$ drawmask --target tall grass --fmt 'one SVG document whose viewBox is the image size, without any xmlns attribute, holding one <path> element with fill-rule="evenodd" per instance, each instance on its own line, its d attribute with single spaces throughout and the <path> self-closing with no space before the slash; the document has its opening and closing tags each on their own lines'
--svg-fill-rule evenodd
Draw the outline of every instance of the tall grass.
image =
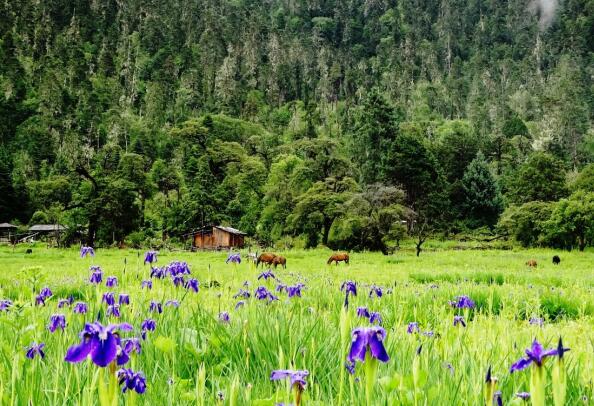
<svg viewBox="0 0 594 406">
<path fill-rule="evenodd" d="M 224 264 L 226 253 L 160 252 L 158 266 L 174 260 L 187 260 L 194 276 L 202 282 L 198 294 L 174 287 L 170 280 L 154 280 L 153 290 L 140 290 L 141 281 L 149 278 L 150 269 L 136 250 L 98 250 L 95 259 L 79 259 L 77 250 L 49 250 L 37 246 L 29 256 L 19 247 L 14 251 L 0 247 L 0 299 L 11 299 L 15 304 L 9 312 L 0 313 L 0 404 L 29 405 L 98 404 L 96 367 L 89 362 L 70 364 L 63 361 L 66 349 L 79 341 L 78 334 L 85 323 L 98 318 L 104 322 L 117 322 L 105 317 L 105 306 L 97 303 L 97 289 L 88 283 L 90 264 L 102 266 L 105 275 L 115 275 L 120 282 L 116 288 L 99 287 L 99 294 L 108 291 L 130 293 L 131 305 L 122 307 L 121 321 L 130 322 L 137 330 L 124 336 L 138 335 L 141 320 L 154 317 L 158 326 L 142 343 L 142 354 L 132 356 L 133 369 L 145 372 L 148 386 L 145 395 L 122 394 L 120 403 L 145 405 L 170 404 L 217 404 L 217 394 L 221 391 L 228 405 L 236 393 L 237 404 L 271 405 L 293 400 L 287 384 L 268 380 L 273 369 L 307 369 L 310 373 L 304 397 L 305 404 L 338 406 L 339 390 L 342 386 L 341 404 L 365 404 L 363 366 L 357 365 L 354 380 L 340 371 L 344 368 L 344 350 L 341 346 L 340 317 L 344 299 L 339 286 L 346 279 L 358 281 L 359 295 L 350 298 L 349 328 L 368 325 L 368 321 L 356 317 L 355 310 L 360 305 L 381 313 L 387 334 L 386 345 L 391 361 L 380 365 L 373 403 L 379 405 L 481 405 L 485 370 L 491 365 L 506 404 L 514 401 L 514 393 L 529 390 L 529 373 L 509 374 L 509 366 L 520 357 L 535 337 L 549 348 L 555 345 L 559 335 L 571 350 L 567 355 L 568 381 L 567 405 L 590 403 L 593 395 L 594 347 L 594 282 L 591 269 L 594 253 L 565 253 L 558 268 L 551 264 L 552 250 L 487 251 L 437 249 L 415 257 L 413 252 L 401 252 L 389 257 L 374 253 L 353 253 L 350 265 L 325 266 L 329 251 L 286 251 L 287 269 L 274 271 L 285 285 L 303 281 L 306 287 L 301 298 L 288 298 L 285 293 L 278 293 L 280 300 L 269 304 L 252 297 L 237 311 L 232 297 L 247 280 L 252 292 L 259 284 L 274 290 L 277 282 L 257 280 L 259 272 L 245 262 L 237 266 Z M 459 295 L 469 295 L 477 307 L 463 313 L 468 327 L 453 327 L 454 310 L 447 302 Z M 88 315 L 74 315 L 70 308 L 57 309 L 57 300 L 71 295 L 90 304 Z M 50 333 L 46 327 L 53 313 L 65 313 L 68 325 L 64 332 Z M 25 348 L 33 342 L 46 343 L 46 358 L 31 360 L 25 357 Z M 163 302 L 170 299 L 180 300 L 180 308 L 166 307 L 160 315 L 148 312 L 151 299 Z M 55 294 L 44 307 L 34 306 L 34 296 L 44 286 L 49 286 Z M 368 286 L 373 283 L 384 287 L 384 297 L 370 299 Z M 406 334 L 407 323 L 418 321 L 421 334 Z M 229 325 L 218 321 L 219 311 L 229 311 L 231 318 Z M 534 257 L 540 265 L 532 271 L 523 264 Z M 543 318 L 544 325 L 530 324 L 529 319 Z M 422 344 L 422 351 L 415 361 L 417 349 Z M 420 372 L 413 376 L 413 362 Z M 205 375 L 203 389 L 199 376 Z"/>
</svg>

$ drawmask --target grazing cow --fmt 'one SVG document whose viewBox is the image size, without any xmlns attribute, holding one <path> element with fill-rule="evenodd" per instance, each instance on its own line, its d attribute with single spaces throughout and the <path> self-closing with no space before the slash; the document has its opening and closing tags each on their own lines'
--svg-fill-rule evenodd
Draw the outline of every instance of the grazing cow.
<svg viewBox="0 0 594 406">
<path fill-rule="evenodd" d="M 30 248 L 26 250 L 26 254 L 32 254 L 32 252 L 33 252 L 31 248 Z"/>
<path fill-rule="evenodd" d="M 531 268 L 536 268 L 537 266 L 537 261 L 533 259 L 526 261 L 526 265 Z"/>
<path fill-rule="evenodd" d="M 328 259 L 327 264 L 330 265 L 334 261 L 337 266 L 339 262 L 343 261 L 347 264 L 349 264 L 349 257 L 348 253 L 335 253 Z"/>
<path fill-rule="evenodd" d="M 256 266 L 258 267 L 260 263 L 265 264 L 272 265 L 275 257 L 276 257 L 276 254 L 265 252 L 258 256 L 258 257 L 256 261 Z"/>
<path fill-rule="evenodd" d="M 561 261 L 560 257 L 556 255 L 554 257 L 553 255 L 552 261 L 554 265 L 559 265 Z"/>
<path fill-rule="evenodd" d="M 285 270 L 286 268 L 286 258 L 281 256 L 275 256 L 272 263 L 273 264 L 275 269 L 276 269 L 277 265 L 281 265 Z"/>
</svg>

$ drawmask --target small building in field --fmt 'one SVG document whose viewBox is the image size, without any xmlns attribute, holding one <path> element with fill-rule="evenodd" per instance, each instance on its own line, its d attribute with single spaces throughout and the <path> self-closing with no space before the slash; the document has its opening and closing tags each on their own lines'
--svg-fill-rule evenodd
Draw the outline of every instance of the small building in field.
<svg viewBox="0 0 594 406">
<path fill-rule="evenodd" d="M 230 227 L 212 225 L 203 227 L 191 233 L 192 239 L 192 249 L 218 249 L 241 248 L 244 246 L 244 239 L 246 233 Z"/>
<path fill-rule="evenodd" d="M 36 233 L 42 235 L 46 235 L 50 234 L 57 235 L 65 231 L 68 227 L 58 224 L 37 224 L 30 227 L 28 231 L 32 233 Z"/>
<path fill-rule="evenodd" d="M 9 223 L 0 223 L 0 235 L 7 235 L 16 233 L 18 228 L 17 226 Z"/>
</svg>

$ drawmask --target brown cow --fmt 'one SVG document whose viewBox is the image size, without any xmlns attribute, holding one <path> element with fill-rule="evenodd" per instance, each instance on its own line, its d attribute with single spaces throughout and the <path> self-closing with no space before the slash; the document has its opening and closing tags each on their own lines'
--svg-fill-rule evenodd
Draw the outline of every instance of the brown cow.
<svg viewBox="0 0 594 406">
<path fill-rule="evenodd" d="M 332 265 L 331 264 L 334 260 L 337 266 L 339 262 L 343 261 L 347 264 L 349 264 L 349 257 L 348 253 L 334 253 L 329 259 L 327 262 L 328 265 Z"/>
<path fill-rule="evenodd" d="M 277 255 L 272 253 L 266 252 L 265 252 L 258 256 L 258 257 L 256 261 L 256 266 L 258 267 L 260 263 L 271 265 L 272 265 L 276 256 Z"/>
<path fill-rule="evenodd" d="M 535 259 L 531 259 L 526 262 L 526 265 L 531 268 L 536 268 L 537 266 L 537 261 Z"/>
<path fill-rule="evenodd" d="M 277 254 L 273 260 L 272 265 L 273 263 L 275 270 L 277 266 L 277 265 L 281 265 L 285 270 L 286 268 L 286 258 L 282 256 L 278 256 Z"/>
</svg>

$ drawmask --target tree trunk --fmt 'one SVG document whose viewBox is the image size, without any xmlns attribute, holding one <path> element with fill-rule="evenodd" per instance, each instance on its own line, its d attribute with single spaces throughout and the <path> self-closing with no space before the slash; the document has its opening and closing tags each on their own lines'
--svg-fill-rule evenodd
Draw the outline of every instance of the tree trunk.
<svg viewBox="0 0 594 406">
<path fill-rule="evenodd" d="M 418 237 L 420 238 L 416 244 L 416 256 L 419 257 L 422 250 L 422 245 L 425 241 L 425 238 Z"/>
<path fill-rule="evenodd" d="M 324 218 L 324 223 L 323 237 L 322 241 L 323 245 L 327 246 L 329 235 L 330 229 L 333 223 L 334 219 L 334 217 L 330 218 Z"/>
<path fill-rule="evenodd" d="M 97 218 L 96 216 L 91 216 L 89 220 L 89 226 L 87 235 L 86 240 L 86 245 L 90 247 L 94 247 L 94 241 L 96 232 L 98 227 L 98 223 Z"/>
</svg>

